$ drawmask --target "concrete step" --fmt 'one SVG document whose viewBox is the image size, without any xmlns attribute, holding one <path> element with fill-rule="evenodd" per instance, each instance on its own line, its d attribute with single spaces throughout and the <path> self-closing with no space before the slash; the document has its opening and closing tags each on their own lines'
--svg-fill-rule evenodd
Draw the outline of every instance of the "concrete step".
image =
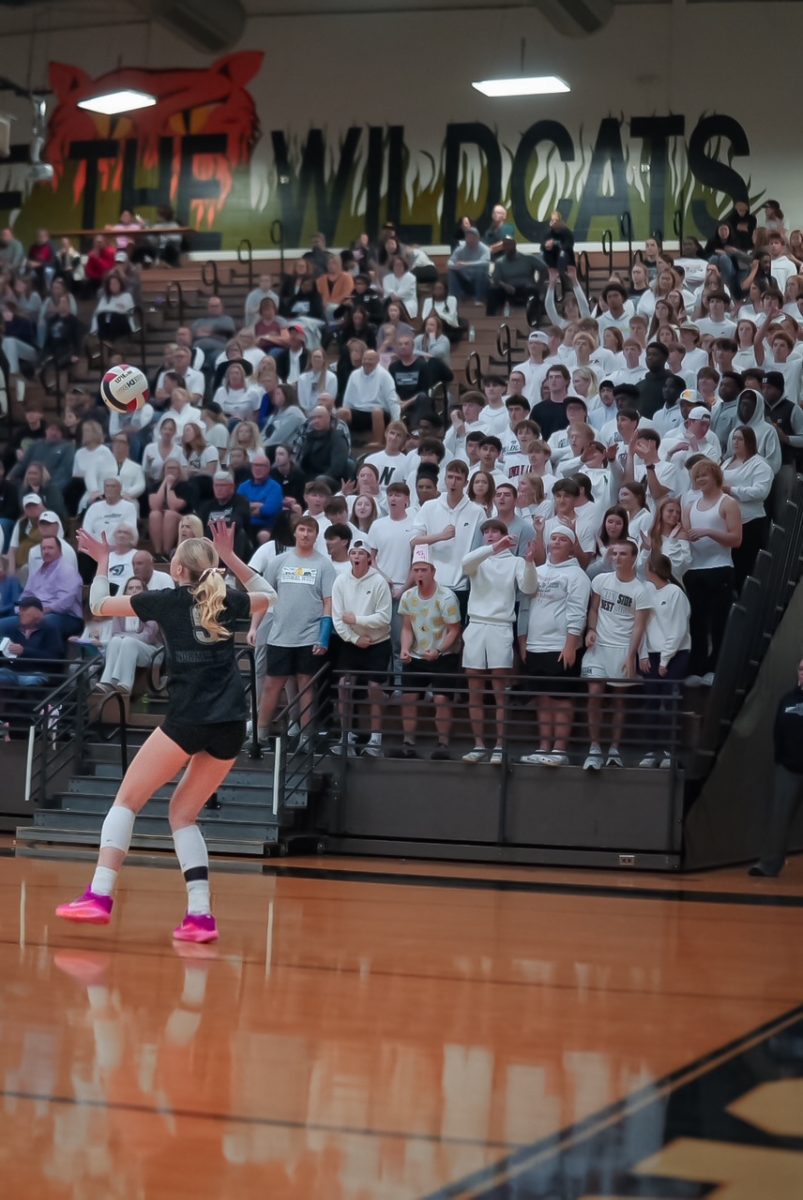
<svg viewBox="0 0 803 1200">
<path fill-rule="evenodd" d="M 224 816 L 214 816 L 202 811 L 197 822 L 206 836 L 207 829 L 215 839 L 230 841 L 275 842 L 278 838 L 279 824 L 276 820 L 248 821 L 238 821 Z M 98 838 L 105 813 L 84 809 L 66 811 L 49 809 L 36 811 L 33 827 L 52 831 L 94 833 Z M 167 816 L 150 815 L 147 809 L 138 815 L 136 825 L 137 836 L 152 835 L 171 839 Z"/>
<path fill-rule="evenodd" d="M 96 848 L 98 844 L 98 832 L 43 825 L 17 827 L 16 838 L 18 853 L 24 854 L 53 853 L 55 847 L 72 847 L 79 846 Z M 220 835 L 212 837 L 208 832 L 204 835 L 210 855 L 238 855 L 261 858 L 273 848 L 280 848 L 275 838 L 231 838 Z M 174 849 L 172 838 L 169 834 L 149 834 L 136 832 L 131 843 L 131 849 L 146 851 L 170 851 Z"/>
<path fill-rule="evenodd" d="M 272 798 L 263 793 L 260 802 L 249 801 L 235 790 L 222 788 L 217 793 L 220 804 L 220 809 L 203 809 L 199 819 L 211 825 L 226 821 L 249 824 L 273 823 Z M 69 792 L 60 796 L 60 808 L 41 810 L 50 818 L 53 811 L 61 815 L 75 813 L 94 813 L 102 821 L 109 809 L 114 793 L 108 795 L 85 788 L 79 791 L 71 786 Z M 171 792 L 167 791 L 158 793 L 149 801 L 142 813 L 152 818 L 167 820 Z"/>
</svg>

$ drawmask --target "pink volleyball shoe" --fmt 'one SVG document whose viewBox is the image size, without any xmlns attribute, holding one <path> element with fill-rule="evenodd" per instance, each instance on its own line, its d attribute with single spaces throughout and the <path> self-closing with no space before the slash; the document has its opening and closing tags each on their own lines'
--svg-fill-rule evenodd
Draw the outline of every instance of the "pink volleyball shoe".
<svg viewBox="0 0 803 1200">
<path fill-rule="evenodd" d="M 112 896 L 97 895 L 88 888 L 85 893 L 77 899 L 65 904 L 59 905 L 55 911 L 58 917 L 74 922 L 101 925 L 110 923 L 113 904 Z"/>
<path fill-rule="evenodd" d="M 173 932 L 173 939 L 180 941 L 198 943 L 205 943 L 216 941 L 219 935 L 214 917 L 210 915 L 200 915 L 186 914 L 181 924 Z"/>
</svg>

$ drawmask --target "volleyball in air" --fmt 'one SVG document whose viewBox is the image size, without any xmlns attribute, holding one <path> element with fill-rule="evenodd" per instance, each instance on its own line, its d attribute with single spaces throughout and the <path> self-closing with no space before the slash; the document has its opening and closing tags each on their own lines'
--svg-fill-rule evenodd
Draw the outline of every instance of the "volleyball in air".
<svg viewBox="0 0 803 1200">
<path fill-rule="evenodd" d="M 139 368 L 131 365 L 123 364 L 109 368 L 103 375 L 100 386 L 100 393 L 103 401 L 110 410 L 119 414 L 134 413 L 143 407 L 149 400 L 149 390 L 147 378 Z"/>
</svg>

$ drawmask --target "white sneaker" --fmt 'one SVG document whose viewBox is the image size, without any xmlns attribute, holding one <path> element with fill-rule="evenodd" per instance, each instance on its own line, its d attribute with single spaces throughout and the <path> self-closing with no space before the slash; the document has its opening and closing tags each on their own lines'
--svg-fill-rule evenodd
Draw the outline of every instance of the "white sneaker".
<svg viewBox="0 0 803 1200">
<path fill-rule="evenodd" d="M 658 764 L 658 755 L 654 752 L 650 752 L 642 758 L 638 765 L 641 768 L 655 768 Z"/>
<path fill-rule="evenodd" d="M 362 749 L 360 753 L 362 757 L 369 757 L 376 758 L 383 757 L 383 752 L 381 744 L 374 743 L 369 741 Z"/>
<path fill-rule="evenodd" d="M 467 763 L 474 764 L 484 762 L 488 759 L 488 753 L 484 747 L 476 747 L 462 757 L 462 761 Z"/>
<path fill-rule="evenodd" d="M 669 769 L 672 765 L 670 752 L 666 750 L 662 753 L 659 765 L 660 769 Z"/>
<path fill-rule="evenodd" d="M 619 750 L 615 747 L 611 747 L 608 752 L 607 758 L 605 763 L 606 767 L 623 767 L 623 762 Z"/>
<path fill-rule="evenodd" d="M 526 765 L 548 765 L 548 760 L 550 756 L 548 752 L 536 752 L 531 754 L 523 756 L 519 759 L 519 763 Z"/>
<path fill-rule="evenodd" d="M 601 770 L 604 764 L 604 759 L 601 751 L 597 750 L 589 752 L 584 762 L 583 766 L 583 770 L 596 772 Z"/>
<path fill-rule="evenodd" d="M 495 747 L 490 756 L 490 765 L 502 765 L 504 757 L 502 747 Z"/>
<path fill-rule="evenodd" d="M 708 672 L 701 677 L 701 686 L 706 687 L 712 687 L 714 683 L 715 679 L 714 672 Z"/>
<path fill-rule="evenodd" d="M 698 688 L 703 686 L 702 677 L 698 675 L 691 675 L 685 678 L 685 684 L 687 688 Z"/>
<path fill-rule="evenodd" d="M 344 756 L 344 746 L 342 740 L 339 741 L 331 745 L 330 750 L 331 754 L 335 756 Z M 345 747 L 345 755 L 351 757 L 356 757 L 357 752 L 354 743 L 347 741 Z"/>
<path fill-rule="evenodd" d="M 552 767 L 560 767 L 570 765 L 570 759 L 568 753 L 552 751 L 554 752 L 544 756 L 544 765 Z"/>
<path fill-rule="evenodd" d="M 301 729 L 299 724 L 294 721 L 289 724 L 287 728 L 287 736 L 292 739 L 296 739 L 300 737 Z"/>
</svg>

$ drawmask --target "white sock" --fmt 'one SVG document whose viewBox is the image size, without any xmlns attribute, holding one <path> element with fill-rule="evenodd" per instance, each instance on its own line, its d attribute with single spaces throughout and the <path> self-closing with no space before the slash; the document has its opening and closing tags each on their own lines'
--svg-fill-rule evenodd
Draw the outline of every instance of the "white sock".
<svg viewBox="0 0 803 1200">
<path fill-rule="evenodd" d="M 173 831 L 174 847 L 186 882 L 188 897 L 188 913 L 192 915 L 210 915 L 210 893 L 208 877 L 208 852 L 202 833 L 196 824 Z"/>
<path fill-rule="evenodd" d="M 106 896 L 112 896 L 114 892 L 118 875 L 118 872 L 110 868 L 97 866 L 89 889 L 97 895 Z"/>
<path fill-rule="evenodd" d="M 369 744 L 376 745 L 382 745 L 382 733 L 371 733 L 369 740 Z"/>
</svg>

